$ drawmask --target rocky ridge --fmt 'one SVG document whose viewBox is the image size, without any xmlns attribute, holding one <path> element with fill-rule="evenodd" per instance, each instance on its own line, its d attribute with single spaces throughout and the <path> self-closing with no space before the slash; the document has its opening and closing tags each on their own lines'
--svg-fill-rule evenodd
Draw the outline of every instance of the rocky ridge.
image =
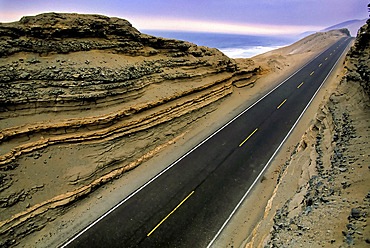
<svg viewBox="0 0 370 248">
<path fill-rule="evenodd" d="M 23 105 L 37 102 L 37 107 L 41 107 L 43 102 L 51 109 L 51 101 L 65 105 L 69 102 L 96 102 L 100 99 L 114 96 L 116 101 L 124 101 L 118 97 L 133 91 L 137 91 L 144 88 L 150 84 L 160 83 L 166 80 L 184 79 L 194 77 L 197 72 L 188 72 L 193 69 L 207 68 L 207 74 L 223 72 L 234 72 L 236 67 L 234 62 L 216 50 L 197 46 L 188 42 L 159 38 L 142 34 L 134 28 L 125 20 L 94 15 L 62 14 L 51 13 L 32 17 L 24 17 L 18 23 L 2 24 L 0 31 L 1 39 L 0 43 L 1 57 L 13 55 L 13 60 L 8 62 L 4 59 L 0 70 L 2 81 L 2 97 L 1 106 L 10 110 L 16 108 L 25 109 Z M 84 60 L 77 60 L 70 54 L 82 55 L 78 52 L 91 52 L 96 54 L 94 61 Z M 56 54 L 65 55 L 53 59 Z M 216 57 L 216 60 L 206 58 Z"/>
</svg>

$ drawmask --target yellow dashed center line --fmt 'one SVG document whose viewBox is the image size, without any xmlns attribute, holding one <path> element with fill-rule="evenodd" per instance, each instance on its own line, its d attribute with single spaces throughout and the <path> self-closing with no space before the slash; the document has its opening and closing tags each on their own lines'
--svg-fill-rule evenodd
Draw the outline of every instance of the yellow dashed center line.
<svg viewBox="0 0 370 248">
<path fill-rule="evenodd" d="M 189 198 L 194 192 L 193 190 L 189 195 L 176 206 L 170 213 L 155 226 L 155 227 L 146 235 L 149 236 L 171 215 Z M 259 129 L 257 128 L 238 146 L 240 147 Z M 286 99 L 276 108 L 278 109 L 288 100 Z M 299 88 L 305 83 L 303 81 L 301 84 L 296 87 Z M 313 70 L 310 75 L 311 77 L 314 73 L 314 72 Z M 320 67 L 322 66 L 322 62 L 319 66 Z M 326 61 L 329 58 L 325 58 Z M 333 53 L 330 53 L 330 57 L 332 54 Z M 334 51 L 335 53 L 335 50 Z"/>
<path fill-rule="evenodd" d="M 156 227 L 152 229 L 153 230 L 146 235 L 149 236 L 165 221 L 171 214 L 172 214 L 187 200 L 194 192 L 193 190 L 181 203 L 177 205 L 175 209 L 174 209 L 159 223 L 158 223 Z"/>
<path fill-rule="evenodd" d="M 240 147 L 254 134 L 258 129 L 257 127 L 243 142 L 238 146 Z"/>
<path fill-rule="evenodd" d="M 278 109 L 288 100 L 286 99 L 276 108 Z"/>
</svg>

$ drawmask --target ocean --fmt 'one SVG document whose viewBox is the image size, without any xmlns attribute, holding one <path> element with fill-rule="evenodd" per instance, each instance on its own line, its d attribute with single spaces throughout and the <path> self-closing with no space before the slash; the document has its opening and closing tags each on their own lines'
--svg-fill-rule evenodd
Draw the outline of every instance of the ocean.
<svg viewBox="0 0 370 248">
<path fill-rule="evenodd" d="M 227 34 L 213 33 L 191 32 L 182 32 L 166 31 L 142 30 L 142 32 L 147 34 L 170 39 L 175 39 L 187 41 L 197 45 L 210 47 L 219 49 L 223 53 L 231 58 L 249 58 L 254 56 L 260 54 L 289 45 L 298 40 L 297 36 L 257 36 L 249 35 Z"/>
</svg>

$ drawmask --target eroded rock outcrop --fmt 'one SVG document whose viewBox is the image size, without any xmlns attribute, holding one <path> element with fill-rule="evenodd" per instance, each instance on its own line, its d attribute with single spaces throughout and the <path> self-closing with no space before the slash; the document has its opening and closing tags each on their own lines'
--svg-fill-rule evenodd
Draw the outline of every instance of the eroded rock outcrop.
<svg viewBox="0 0 370 248">
<path fill-rule="evenodd" d="M 264 70 L 251 61 L 240 69 L 234 61 L 215 49 L 197 46 L 189 42 L 154 37 L 140 33 L 126 20 L 96 15 L 62 14 L 49 13 L 31 17 L 24 17 L 18 22 L 0 24 L 0 228 L 0 246 L 5 247 L 17 244 L 28 234 L 40 229 L 66 206 L 127 171 L 137 166 L 183 135 L 192 123 L 212 110 L 213 104 L 232 93 L 234 86 L 241 87 L 254 84 Z"/>
</svg>

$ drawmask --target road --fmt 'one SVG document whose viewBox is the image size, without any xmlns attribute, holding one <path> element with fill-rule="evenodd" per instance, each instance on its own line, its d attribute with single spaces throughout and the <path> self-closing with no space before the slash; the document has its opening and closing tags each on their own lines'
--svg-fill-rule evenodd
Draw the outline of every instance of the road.
<svg viewBox="0 0 370 248">
<path fill-rule="evenodd" d="M 205 140 L 125 199 L 113 209 L 69 240 L 63 247 L 205 247 L 210 246 L 245 197 L 266 168 L 271 160 L 296 124 L 302 113 L 312 100 L 343 53 L 352 38 L 343 38 L 303 67 L 274 89 Z"/>
</svg>

